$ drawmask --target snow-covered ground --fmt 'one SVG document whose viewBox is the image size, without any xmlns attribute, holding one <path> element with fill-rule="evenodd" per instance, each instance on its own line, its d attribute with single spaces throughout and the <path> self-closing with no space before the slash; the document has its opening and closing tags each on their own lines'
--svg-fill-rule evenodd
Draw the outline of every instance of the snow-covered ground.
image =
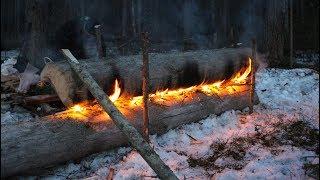
<svg viewBox="0 0 320 180">
<path fill-rule="evenodd" d="M 294 69 L 290 70 L 276 69 L 262 69 L 256 76 L 256 90 L 261 104 L 254 106 L 254 114 L 248 115 L 246 109 L 242 111 L 228 111 L 220 115 L 211 115 L 207 118 L 199 122 L 181 126 L 160 136 L 154 135 L 150 136 L 151 144 L 162 159 L 172 169 L 179 179 L 308 179 L 317 178 L 316 172 L 319 168 L 319 144 L 317 139 L 319 135 L 319 74 L 315 71 L 308 69 Z M 78 162 L 74 162 L 55 168 L 52 173 L 37 177 L 28 177 L 28 179 L 38 178 L 53 179 L 105 179 L 111 166 L 115 169 L 114 179 L 155 179 L 156 175 L 140 155 L 129 147 L 123 147 L 114 150 L 92 155 Z"/>
</svg>

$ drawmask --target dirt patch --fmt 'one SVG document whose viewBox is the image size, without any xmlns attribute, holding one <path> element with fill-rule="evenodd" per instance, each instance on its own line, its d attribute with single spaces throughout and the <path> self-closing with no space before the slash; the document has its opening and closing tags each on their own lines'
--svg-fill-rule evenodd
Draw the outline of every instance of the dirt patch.
<svg viewBox="0 0 320 180">
<path fill-rule="evenodd" d="M 199 166 L 207 170 L 214 170 L 220 172 L 226 168 L 238 170 L 242 169 L 249 161 L 245 159 L 246 153 L 247 155 L 247 150 L 255 145 L 261 145 L 266 148 L 270 150 L 271 154 L 276 156 L 284 151 L 277 147 L 289 145 L 305 149 L 310 151 L 314 151 L 319 155 L 319 130 L 312 127 L 307 123 L 303 121 L 297 121 L 286 124 L 276 123 L 271 125 L 271 127 L 261 127 L 257 126 L 255 129 L 256 133 L 251 136 L 232 138 L 229 142 L 221 141 L 214 142 L 211 146 L 212 155 L 208 157 L 204 158 L 197 158 L 189 157 L 188 162 L 191 167 Z M 228 159 L 228 161 L 222 165 L 217 162 L 219 158 Z M 309 172 L 315 172 L 313 167 L 307 165 L 305 170 Z"/>
</svg>

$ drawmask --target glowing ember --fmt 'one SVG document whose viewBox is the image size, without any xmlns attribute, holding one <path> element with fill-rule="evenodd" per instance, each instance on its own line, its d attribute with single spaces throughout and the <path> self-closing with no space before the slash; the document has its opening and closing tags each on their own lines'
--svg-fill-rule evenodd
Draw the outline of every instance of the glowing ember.
<svg viewBox="0 0 320 180">
<path fill-rule="evenodd" d="M 121 91 L 117 78 L 115 81 L 114 93 L 111 95 L 109 97 L 112 102 L 114 102 L 120 97 Z"/>
<path fill-rule="evenodd" d="M 246 86 L 248 78 L 251 72 L 251 59 L 249 58 L 247 65 L 239 70 L 236 74 L 229 79 L 221 80 L 216 82 L 210 83 L 205 83 L 187 88 L 181 88 L 174 90 L 165 89 L 149 95 L 149 100 L 153 103 L 166 106 L 170 106 L 174 104 L 191 101 L 195 96 L 197 92 L 203 93 L 208 96 L 222 96 L 235 94 L 241 92 L 248 90 Z M 142 96 L 131 97 L 125 96 L 120 97 L 121 91 L 118 80 L 115 80 L 114 93 L 109 96 L 110 99 L 120 110 L 125 111 L 125 109 L 133 109 L 142 107 Z M 82 105 L 76 105 L 71 108 L 74 112 L 78 112 L 83 114 L 84 110 L 85 110 L 84 106 L 90 109 L 87 113 L 91 114 L 95 112 L 99 111 L 103 112 L 100 106 L 92 106 L 92 103 L 79 103 Z"/>
<path fill-rule="evenodd" d="M 70 108 L 76 113 L 80 113 L 86 110 L 85 109 L 85 108 L 78 104 L 76 105 L 75 105 L 72 107 Z"/>
</svg>

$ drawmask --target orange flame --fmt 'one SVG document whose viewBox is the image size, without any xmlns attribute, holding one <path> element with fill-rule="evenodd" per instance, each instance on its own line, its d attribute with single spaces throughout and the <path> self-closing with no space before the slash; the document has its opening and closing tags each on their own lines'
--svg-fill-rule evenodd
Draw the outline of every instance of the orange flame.
<svg viewBox="0 0 320 180">
<path fill-rule="evenodd" d="M 166 90 L 158 91 L 149 95 L 150 101 L 156 104 L 167 106 L 170 106 L 174 104 L 188 101 L 193 99 L 196 93 L 200 92 L 208 96 L 212 96 L 215 95 L 219 96 L 230 95 L 247 90 L 246 84 L 249 76 L 251 72 L 252 60 L 249 58 L 247 65 L 239 70 L 236 74 L 229 79 L 222 80 L 211 83 L 201 83 L 200 85 L 192 86 L 188 88 L 181 88 L 174 90 L 164 89 Z M 121 91 L 118 80 L 115 80 L 114 93 L 109 96 L 110 100 L 115 103 L 118 108 L 123 109 L 129 108 L 130 109 L 142 107 L 142 96 L 137 96 L 133 97 L 123 96 L 120 97 Z M 89 106 L 91 107 L 86 107 L 92 111 L 102 111 L 100 106 L 98 109 L 97 106 L 92 106 L 87 103 L 82 103 L 81 107 L 79 104 L 72 107 L 73 112 L 83 112 L 86 108 L 82 106 Z"/>
<path fill-rule="evenodd" d="M 121 89 L 119 85 L 117 78 L 115 81 L 114 92 L 113 94 L 109 96 L 109 99 L 113 102 L 114 102 L 119 98 L 121 93 Z"/>
<path fill-rule="evenodd" d="M 241 71 L 236 74 L 230 81 L 234 83 L 239 83 L 237 84 L 245 83 L 247 78 L 251 71 L 251 67 L 252 63 L 251 60 L 252 62 L 251 58 L 249 58 L 248 63 L 248 65 L 243 73 L 241 73 Z"/>
</svg>

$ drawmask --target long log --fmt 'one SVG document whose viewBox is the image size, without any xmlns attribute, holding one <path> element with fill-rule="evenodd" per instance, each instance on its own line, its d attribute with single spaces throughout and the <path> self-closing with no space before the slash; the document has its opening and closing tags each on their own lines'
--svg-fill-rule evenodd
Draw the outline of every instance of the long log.
<svg viewBox="0 0 320 180">
<path fill-rule="evenodd" d="M 132 124 L 128 122 L 127 118 L 122 114 L 105 93 L 103 90 L 96 82 L 90 74 L 79 62 L 71 53 L 68 49 L 62 49 L 63 54 L 65 55 L 68 62 L 71 66 L 74 71 L 84 83 L 88 88 L 98 102 L 111 118 L 115 124 L 125 136 L 133 148 L 135 148 L 143 158 L 159 177 L 160 179 L 177 180 L 178 179 L 170 168 L 161 160 L 159 156 L 142 136 Z"/>
<path fill-rule="evenodd" d="M 122 146 L 127 145 L 128 142 L 123 133 L 119 130 L 108 116 L 104 114 L 75 114 L 69 111 L 63 112 L 30 121 L 13 124 L 2 125 L 1 130 L 1 177 L 5 177 L 17 175 L 32 175 L 42 173 L 45 168 L 69 161 L 81 158 L 91 154 Z M 191 102 L 178 103 L 172 106 L 160 106 L 151 102 L 149 103 L 150 134 L 162 134 L 180 125 L 199 121 L 211 114 L 219 114 L 230 109 L 239 110 L 246 108 L 249 104 L 250 95 L 249 90 L 235 95 L 225 96 L 221 97 L 215 96 L 207 96 L 201 93 L 196 94 Z M 140 133 L 143 133 L 142 108 L 136 109 L 130 109 L 120 108 L 121 112 L 125 113 L 130 122 L 138 129 Z M 258 103 L 258 99 L 255 95 L 255 103 Z M 89 108 L 88 112 L 91 112 Z"/>
<path fill-rule="evenodd" d="M 163 53 L 149 53 L 149 68 L 150 76 L 149 80 L 150 88 L 150 93 L 154 92 L 159 89 L 185 87 L 199 84 L 205 80 L 208 81 L 221 80 L 226 78 L 231 75 L 245 65 L 251 55 L 251 48 L 228 48 L 224 49 L 191 51 L 189 52 Z M 141 55 L 135 55 L 133 56 L 124 56 L 102 61 L 95 59 L 80 60 L 80 63 L 84 63 L 87 69 L 101 87 L 105 90 L 109 92 L 116 78 L 120 79 L 123 90 L 132 95 L 142 95 L 142 59 Z M 70 66 L 66 61 L 62 61 L 55 63 L 50 63 L 46 65 L 41 74 L 42 80 L 50 80 L 61 100 L 66 106 L 70 106 L 77 100 L 83 100 L 90 97 L 88 90 L 79 79 L 72 71 Z"/>
</svg>

